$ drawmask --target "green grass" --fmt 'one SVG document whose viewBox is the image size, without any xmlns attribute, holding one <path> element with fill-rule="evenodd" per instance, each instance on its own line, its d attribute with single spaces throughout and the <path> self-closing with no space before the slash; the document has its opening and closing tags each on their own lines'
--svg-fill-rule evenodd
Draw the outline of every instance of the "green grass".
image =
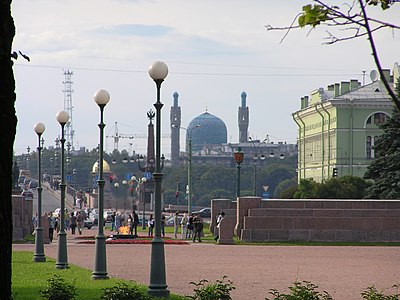
<svg viewBox="0 0 400 300">
<path fill-rule="evenodd" d="M 33 262 L 33 253 L 25 251 L 14 251 L 12 255 L 12 289 L 14 297 L 18 300 L 31 299 L 42 299 L 40 295 L 40 290 L 47 288 L 47 280 L 56 274 L 64 278 L 67 282 L 72 283 L 76 286 L 78 295 L 76 299 L 80 299 L 84 300 L 89 299 L 100 299 L 104 288 L 115 286 L 117 282 L 130 282 L 121 279 L 113 278 L 106 280 L 91 280 L 92 271 L 72 265 L 67 269 L 55 269 L 55 260 L 49 258 L 43 263 L 37 263 Z M 182 296 L 173 295 L 168 299 L 179 300 L 188 299 Z M 144 292 L 147 290 L 147 286 L 141 286 Z"/>
</svg>

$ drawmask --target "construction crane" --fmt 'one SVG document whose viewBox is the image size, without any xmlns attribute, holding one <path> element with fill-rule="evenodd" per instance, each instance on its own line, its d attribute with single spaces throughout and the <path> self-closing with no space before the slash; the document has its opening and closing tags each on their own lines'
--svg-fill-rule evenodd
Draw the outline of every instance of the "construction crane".
<svg viewBox="0 0 400 300">
<path fill-rule="evenodd" d="M 118 123 L 119 122 L 115 121 L 114 126 L 114 134 L 111 136 L 106 136 L 106 138 L 112 138 L 114 142 L 114 150 L 118 150 L 119 148 L 119 139 L 124 138 L 132 139 L 136 138 L 143 139 L 148 137 L 147 134 L 131 134 L 119 133 L 118 128 Z M 160 137 L 165 138 L 170 138 L 170 136 L 168 135 L 163 135 Z"/>
</svg>

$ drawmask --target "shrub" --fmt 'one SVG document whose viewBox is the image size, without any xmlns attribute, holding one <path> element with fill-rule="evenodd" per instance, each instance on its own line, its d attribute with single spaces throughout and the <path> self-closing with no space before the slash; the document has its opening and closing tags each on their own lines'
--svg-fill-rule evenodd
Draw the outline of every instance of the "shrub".
<svg viewBox="0 0 400 300">
<path fill-rule="evenodd" d="M 396 300 L 400 299 L 399 296 L 400 296 L 398 288 L 399 288 L 399 285 L 394 285 L 393 288 L 396 288 L 396 293 L 392 295 L 385 295 L 382 290 L 382 292 L 378 292 L 378 290 L 374 287 L 368 287 L 365 291 L 361 293 L 362 298 L 368 300 Z"/>
<path fill-rule="evenodd" d="M 137 284 L 129 285 L 125 283 L 121 282 L 110 288 L 106 288 L 104 289 L 104 293 L 101 298 L 103 300 L 148 300 L 152 299 L 152 298 L 140 290 Z"/>
<path fill-rule="evenodd" d="M 77 296 L 76 292 L 76 288 L 73 283 L 68 283 L 61 277 L 57 275 L 54 275 L 53 278 L 48 279 L 47 282 L 48 287 L 45 289 L 40 291 L 41 295 L 44 299 L 51 300 L 70 300 L 75 299 L 75 296 Z"/>
<path fill-rule="evenodd" d="M 271 289 L 269 293 L 273 295 L 275 300 L 330 300 L 334 299 L 325 291 L 319 293 L 316 289 L 319 287 L 308 281 L 299 282 L 295 281 L 293 286 L 289 287 L 290 291 L 290 294 L 281 294 L 277 289 Z M 267 297 L 266 300 L 270 300 Z"/>
<path fill-rule="evenodd" d="M 191 282 L 189 283 L 195 285 L 194 294 L 193 296 L 186 296 L 189 298 L 195 300 L 231 300 L 230 292 L 235 289 L 233 282 L 227 279 L 227 276 L 223 276 L 221 280 L 216 280 L 216 282 L 208 284 L 208 281 L 205 279 L 200 280 L 199 283 Z M 227 280 L 227 282 L 224 281 Z"/>
</svg>

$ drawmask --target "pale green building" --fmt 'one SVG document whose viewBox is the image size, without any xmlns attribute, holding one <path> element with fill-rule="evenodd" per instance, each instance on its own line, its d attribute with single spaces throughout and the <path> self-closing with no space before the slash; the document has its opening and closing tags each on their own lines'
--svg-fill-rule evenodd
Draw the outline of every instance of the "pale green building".
<svg viewBox="0 0 400 300">
<path fill-rule="evenodd" d="M 301 109 L 292 114 L 294 120 L 298 127 L 298 180 L 311 178 L 318 182 L 329 179 L 333 176 L 339 177 L 349 175 L 362 177 L 371 161 L 375 158 L 374 143 L 382 133 L 378 125 L 383 123 L 385 118 L 392 115 L 393 103 L 382 82 L 378 79 L 377 73 L 371 72 L 372 82 L 363 86 L 356 80 L 329 85 L 327 89 L 321 88 L 312 92 L 307 96 L 301 98 Z M 399 66 L 396 62 L 392 71 L 385 69 L 385 75 L 392 86 L 398 84 L 399 72 Z"/>
</svg>

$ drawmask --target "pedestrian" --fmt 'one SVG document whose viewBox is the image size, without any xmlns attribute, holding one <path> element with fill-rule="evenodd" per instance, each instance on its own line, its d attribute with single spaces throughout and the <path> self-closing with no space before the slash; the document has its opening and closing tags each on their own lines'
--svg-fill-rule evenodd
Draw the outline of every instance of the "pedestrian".
<svg viewBox="0 0 400 300">
<path fill-rule="evenodd" d="M 115 225 L 116 212 L 114 210 L 111 216 L 111 231 L 112 233 L 115 229 L 116 228 Z"/>
<path fill-rule="evenodd" d="M 195 242 L 197 236 L 198 239 L 198 242 L 201 242 L 201 238 L 203 227 L 203 221 L 200 215 L 198 214 L 196 214 L 193 219 L 193 228 L 194 226 L 193 233 L 193 242 Z"/>
<path fill-rule="evenodd" d="M 219 238 L 219 234 L 220 224 L 222 220 L 225 216 L 225 214 L 226 213 L 222 212 L 218 215 L 216 222 L 217 224 L 216 228 L 217 226 L 217 230 L 216 235 L 214 239 L 216 242 Z"/>
<path fill-rule="evenodd" d="M 134 234 L 134 238 L 137 238 L 138 237 L 137 232 L 137 227 L 139 223 L 139 219 L 138 215 L 134 210 L 133 212 L 133 218 Z"/>
<path fill-rule="evenodd" d="M 149 226 L 148 232 L 148 236 L 153 236 L 153 230 L 155 225 L 155 221 L 152 214 L 151 213 L 148 221 L 148 228 Z"/>
<path fill-rule="evenodd" d="M 119 230 L 122 225 L 121 222 L 121 217 L 120 212 L 117 212 L 115 218 L 115 229 L 117 233 L 118 234 L 119 234 Z"/>
<path fill-rule="evenodd" d="M 194 228 L 193 219 L 194 219 L 194 215 L 193 213 L 189 216 L 188 220 L 187 229 L 187 233 L 186 238 L 190 238 L 189 239 L 192 237 Z"/>
<path fill-rule="evenodd" d="M 176 211 L 173 217 L 174 232 L 173 235 L 174 239 L 177 239 L 178 232 L 179 230 L 179 221 L 178 216 L 179 212 L 177 211 Z"/>
<path fill-rule="evenodd" d="M 134 220 L 132 214 L 128 214 L 128 218 L 129 234 L 132 235 L 133 235 L 134 224 Z"/>
<path fill-rule="evenodd" d="M 48 214 L 46 219 L 47 219 L 49 226 L 49 239 L 50 243 L 52 243 L 54 234 L 54 230 L 56 226 L 56 220 L 54 216 L 53 217 L 53 212 L 50 211 Z"/>
<path fill-rule="evenodd" d="M 74 213 L 75 212 L 71 212 L 69 220 L 69 224 L 71 231 L 72 235 L 75 235 L 75 233 L 77 225 L 77 218 Z"/>
<path fill-rule="evenodd" d="M 161 231 L 162 237 L 165 237 L 165 230 L 166 222 L 166 218 L 164 214 L 162 214 L 161 221 Z"/>
<path fill-rule="evenodd" d="M 84 227 L 85 215 L 83 211 L 80 211 L 78 214 L 77 218 L 77 222 L 79 235 L 82 235 L 83 229 Z"/>
<path fill-rule="evenodd" d="M 181 225 L 181 239 L 186 239 L 187 237 L 187 233 L 188 227 L 187 229 L 188 223 L 188 218 L 189 220 L 187 213 L 184 213 L 180 223 Z"/>
</svg>

